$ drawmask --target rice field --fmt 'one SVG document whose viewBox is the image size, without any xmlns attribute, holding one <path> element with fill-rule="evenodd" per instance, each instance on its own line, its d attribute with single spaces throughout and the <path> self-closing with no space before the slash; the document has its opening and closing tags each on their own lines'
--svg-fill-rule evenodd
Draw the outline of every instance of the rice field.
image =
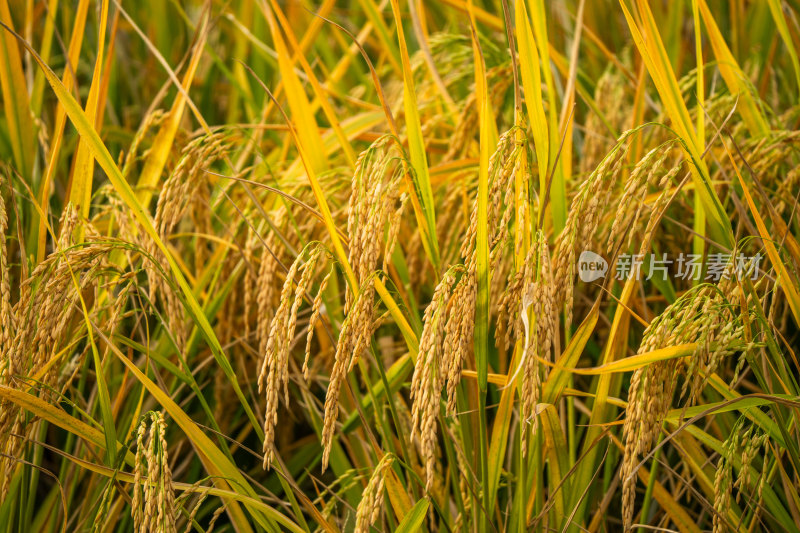
<svg viewBox="0 0 800 533">
<path fill-rule="evenodd" d="M 434 0 L 0 0 L 0 532 L 504 532 L 800 532 L 800 129 L 800 4 L 795 0 Z"/>
</svg>

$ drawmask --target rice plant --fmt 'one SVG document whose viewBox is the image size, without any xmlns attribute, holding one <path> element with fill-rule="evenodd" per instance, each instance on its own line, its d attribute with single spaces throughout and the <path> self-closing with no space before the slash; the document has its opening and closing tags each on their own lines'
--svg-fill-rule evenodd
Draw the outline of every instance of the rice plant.
<svg viewBox="0 0 800 533">
<path fill-rule="evenodd" d="M 797 212 L 800 193 L 800 7 L 796 0 L 437 0 L 227 0 L 0 0 L 0 530 L 11 532 L 343 531 L 800 532 L 800 225 Z"/>
</svg>

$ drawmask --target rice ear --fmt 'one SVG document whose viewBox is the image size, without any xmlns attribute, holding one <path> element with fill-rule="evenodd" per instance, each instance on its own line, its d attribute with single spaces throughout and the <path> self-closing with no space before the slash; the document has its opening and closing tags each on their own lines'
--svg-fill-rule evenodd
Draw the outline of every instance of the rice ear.
<svg viewBox="0 0 800 533">
<path fill-rule="evenodd" d="M 162 533 L 175 533 L 177 513 L 166 439 L 166 424 L 162 414 L 150 411 L 141 421 L 137 430 L 132 505 L 132 513 L 135 533 L 157 532 Z M 144 437 L 148 435 L 146 443 Z"/>
<path fill-rule="evenodd" d="M 370 529 L 377 521 L 380 515 L 383 505 L 384 479 L 387 469 L 391 468 L 394 458 L 387 453 L 379 462 L 374 469 L 356 511 L 356 518 L 355 533 L 367 533 Z"/>
<path fill-rule="evenodd" d="M 5 187 L 5 180 L 4 173 L 0 171 L 0 363 L 5 369 L 8 348 L 12 339 L 14 328 L 14 322 L 11 304 L 11 284 L 6 233 L 8 226 L 8 217 L 3 194 Z M 5 371 L 1 371 L 0 379 L 6 380 Z"/>
</svg>

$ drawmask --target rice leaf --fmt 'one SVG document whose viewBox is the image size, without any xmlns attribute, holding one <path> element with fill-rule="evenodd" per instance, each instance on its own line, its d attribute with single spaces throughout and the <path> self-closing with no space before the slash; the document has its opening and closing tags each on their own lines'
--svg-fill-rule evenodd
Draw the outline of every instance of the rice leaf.
<svg viewBox="0 0 800 533">
<path fill-rule="evenodd" d="M 82 218 L 89 218 L 92 190 L 92 184 L 94 176 L 94 161 L 85 141 L 80 139 L 69 185 L 69 200 L 78 210 Z M 103 105 L 100 101 L 101 88 L 103 81 L 103 69 L 106 33 L 108 18 L 108 2 L 103 0 L 101 8 L 100 27 L 97 55 L 88 97 L 85 109 L 86 118 L 98 131 L 100 126 L 98 122 L 99 108 Z M 77 242 L 83 242 L 83 230 L 79 228 Z"/>
<path fill-rule="evenodd" d="M 35 135 L 27 87 L 18 46 L 13 34 L 8 32 L 4 32 L 0 39 L 0 86 L 3 98 L 3 107 L 8 127 L 8 132 L 16 168 L 24 178 L 32 180 L 32 175 L 35 152 Z M 8 0 L 3 0 L 0 4 L 0 22 L 12 32 L 13 26 Z"/>
<path fill-rule="evenodd" d="M 414 186 L 413 196 L 419 203 L 424 220 L 419 217 L 417 221 L 423 233 L 423 241 L 426 251 L 434 266 L 435 271 L 440 271 L 439 247 L 435 230 L 436 226 L 433 194 L 430 180 L 428 164 L 417 105 L 417 100 L 411 68 L 407 44 L 405 38 L 399 8 L 398 0 L 391 0 L 397 31 L 399 46 L 403 69 L 403 102 L 405 114 L 409 151 L 413 173 L 412 177 Z"/>
<path fill-rule="evenodd" d="M 430 503 L 428 499 L 420 499 L 406 515 L 395 530 L 395 533 L 410 533 L 419 530 L 426 516 Z"/>
</svg>

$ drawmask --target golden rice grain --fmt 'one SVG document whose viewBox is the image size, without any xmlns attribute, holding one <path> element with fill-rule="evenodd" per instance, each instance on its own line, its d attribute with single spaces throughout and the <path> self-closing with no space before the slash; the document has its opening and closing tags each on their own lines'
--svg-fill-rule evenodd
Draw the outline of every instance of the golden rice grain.
<svg viewBox="0 0 800 533">
<path fill-rule="evenodd" d="M 628 404 L 623 428 L 624 454 L 620 475 L 623 482 L 623 520 L 627 527 L 632 522 L 636 479 L 634 468 L 642 455 L 649 453 L 660 432 L 662 423 L 671 405 L 678 378 L 683 376 L 684 382 L 681 397 L 688 397 L 687 407 L 695 402 L 705 382 L 726 357 L 741 349 L 744 329 L 741 316 L 734 313 L 729 301 L 735 301 L 739 285 L 723 278 L 717 286 L 704 285 L 684 295 L 651 322 L 646 330 L 638 353 L 643 354 L 662 348 L 696 342 L 699 348 L 688 359 L 672 359 L 656 362 L 633 371 L 628 396 Z M 729 268 L 727 275 L 733 274 Z"/>
<path fill-rule="evenodd" d="M 175 533 L 176 529 L 175 519 L 176 515 L 174 492 L 165 436 L 166 425 L 162 415 L 156 412 L 149 412 L 140 423 L 137 432 L 137 450 L 135 454 L 132 511 L 135 532 L 140 533 L 152 532 L 157 533 Z M 145 440 L 149 421 L 149 433 L 146 445 Z"/>
<path fill-rule="evenodd" d="M 2 172 L 0 172 L 0 375 L 5 371 L 6 365 L 5 361 L 9 355 L 7 351 L 11 341 L 14 328 L 14 324 L 11 305 L 11 288 L 10 273 L 8 261 L 8 252 L 6 238 L 6 232 L 8 228 L 8 218 L 3 195 L 3 191 L 5 184 L 5 180 Z"/>
<path fill-rule="evenodd" d="M 412 379 L 410 397 L 413 402 L 412 411 L 412 425 L 411 440 L 417 439 L 420 454 L 424 460 L 426 491 L 432 487 L 436 457 L 436 420 L 438 416 L 442 383 L 444 378 L 443 373 L 448 371 L 449 364 L 445 367 L 442 363 L 441 349 L 445 331 L 447 306 L 455 280 L 455 273 L 452 268 L 443 277 L 435 291 L 431 302 L 426 309 L 423 318 L 423 329 L 420 339 L 420 344 Z"/>
<path fill-rule="evenodd" d="M 367 533 L 370 529 L 377 521 L 380 515 L 383 505 L 383 497 L 384 479 L 386 475 L 386 471 L 391 467 L 393 460 L 393 456 L 386 454 L 381 460 L 375 468 L 363 493 L 362 498 L 358 505 L 356 513 L 356 518 L 355 533 Z"/>
<path fill-rule="evenodd" d="M 314 299 L 312 306 L 312 313 L 309 319 L 306 341 L 305 355 L 302 369 L 305 380 L 309 380 L 309 362 L 311 354 L 311 345 L 316 325 L 323 311 L 323 295 L 331 277 L 334 273 L 334 267 L 332 266 L 328 273 L 323 279 L 319 286 L 317 294 Z"/>
<path fill-rule="evenodd" d="M 382 136 L 358 157 L 352 181 L 348 209 L 347 231 L 349 239 L 348 259 L 359 287 L 351 287 L 345 293 L 345 319 L 341 327 L 326 395 L 322 436 L 323 453 L 322 466 L 324 471 L 327 467 L 334 427 L 338 411 L 338 399 L 342 383 L 369 345 L 371 337 L 377 326 L 374 309 L 374 279 L 381 259 L 386 260 L 389 247 L 393 247 L 392 235 L 400 229 L 392 229 L 393 224 L 400 224 L 397 212 L 403 208 L 399 184 L 404 173 L 408 172 L 407 163 L 394 157 L 392 151 L 397 140 L 390 136 Z M 388 228 L 390 240 L 384 244 L 384 233 Z"/>
</svg>

